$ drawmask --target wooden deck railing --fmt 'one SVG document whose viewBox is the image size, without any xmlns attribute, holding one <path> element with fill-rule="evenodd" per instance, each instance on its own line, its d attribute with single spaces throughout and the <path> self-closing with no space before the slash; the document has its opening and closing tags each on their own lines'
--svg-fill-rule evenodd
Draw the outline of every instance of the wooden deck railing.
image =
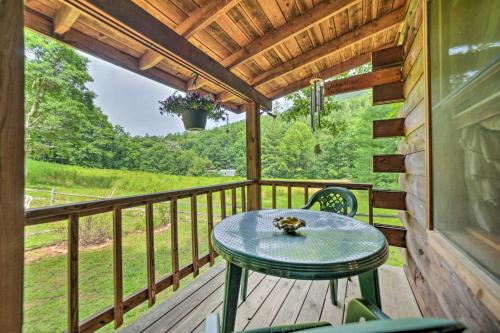
<svg viewBox="0 0 500 333">
<path fill-rule="evenodd" d="M 238 189 L 241 196 L 241 211 L 246 211 L 246 187 L 256 182 L 252 181 L 240 181 L 230 183 L 149 194 L 98 200 L 93 201 L 31 209 L 26 212 L 26 226 L 68 220 L 68 332 L 92 332 L 113 321 L 116 328 L 122 326 L 124 314 L 147 300 L 150 306 L 154 304 L 156 295 L 171 286 L 174 290 L 178 289 L 180 280 L 192 273 L 197 276 L 201 267 L 207 264 L 213 264 L 217 255 L 213 248 L 210 238 L 208 240 L 208 253 L 199 256 L 198 221 L 198 212 L 197 197 L 206 195 L 208 236 L 213 229 L 214 217 L 213 196 L 218 194 L 220 198 L 221 217 L 226 218 L 226 190 L 231 192 L 231 214 L 236 214 L 238 209 L 237 201 Z M 113 269 L 114 305 L 82 321 L 79 320 L 78 259 L 79 219 L 84 216 L 95 215 L 112 211 L 113 239 Z M 147 279 L 145 287 L 125 298 L 123 294 L 122 251 L 122 210 L 133 207 L 145 207 L 147 265 Z M 171 272 L 155 280 L 154 223 L 153 206 L 160 203 L 170 203 L 171 243 Z M 179 256 L 178 213 L 178 199 L 190 198 L 191 222 L 191 245 L 192 259 L 190 264 L 180 268 Z"/>
<path fill-rule="evenodd" d="M 113 321 L 115 328 L 122 326 L 124 314 L 147 300 L 150 307 L 155 303 L 156 295 L 171 286 L 174 291 L 178 289 L 180 280 L 191 274 L 197 276 L 201 267 L 207 264 L 213 264 L 216 256 L 210 237 L 214 224 L 214 195 L 218 194 L 220 201 L 220 218 L 224 219 L 227 214 L 227 206 L 226 191 L 230 191 L 230 214 L 238 214 L 238 189 L 240 193 L 240 211 L 246 211 L 249 186 L 258 183 L 262 194 L 266 187 L 271 187 L 271 199 L 266 197 L 264 208 L 276 208 L 278 199 L 277 188 L 286 187 L 286 207 L 291 208 L 298 192 L 293 189 L 302 188 L 304 203 L 308 201 L 310 191 L 332 186 L 340 186 L 358 191 L 366 191 L 368 200 L 368 222 L 373 225 L 373 190 L 371 184 L 363 184 L 317 181 L 263 180 L 259 181 L 245 180 L 225 184 L 146 194 L 31 209 L 26 212 L 26 226 L 67 220 L 68 226 L 68 263 L 68 332 L 92 332 Z M 112 213 L 112 224 L 114 305 L 82 321 L 79 320 L 78 260 L 79 228 L 79 218 L 96 214 Z M 127 297 L 123 296 L 122 224 L 123 220 L 122 210 L 134 207 L 144 207 L 146 239 L 146 254 L 147 280 L 144 287 Z M 170 226 L 171 272 L 161 277 L 157 280 L 155 276 L 154 205 L 168 203 L 170 208 Z M 191 262 L 181 268 L 179 258 L 179 236 L 178 221 L 179 217 L 178 200 L 188 198 L 190 201 Z M 199 256 L 198 219 L 198 197 L 206 195 L 206 214 L 208 241 L 208 252 Z M 402 246 L 404 237 L 401 229 L 374 223 L 385 234 L 391 245 Z M 302 201 L 299 205 L 295 200 L 295 208 L 302 208 Z"/>
</svg>

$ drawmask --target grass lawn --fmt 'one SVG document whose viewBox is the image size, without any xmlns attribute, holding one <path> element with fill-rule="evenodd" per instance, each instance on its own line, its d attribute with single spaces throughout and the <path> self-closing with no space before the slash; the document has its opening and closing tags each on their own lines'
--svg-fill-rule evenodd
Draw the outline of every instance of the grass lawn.
<svg viewBox="0 0 500 333">
<path fill-rule="evenodd" d="M 27 262 L 25 268 L 25 319 L 24 331 L 29 332 L 53 332 L 65 330 L 67 323 L 67 294 L 66 255 L 62 249 L 67 236 L 66 221 L 27 227 L 25 244 L 27 251 Z M 100 196 L 119 196 L 177 189 L 235 181 L 239 178 L 217 177 L 184 177 L 142 172 L 91 169 L 30 161 L 26 187 L 49 190 L 54 187 L 59 192 Z M 113 305 L 111 226 L 112 220 L 110 212 L 90 218 L 81 218 L 80 242 L 100 236 L 107 240 L 99 246 L 89 246 L 79 252 L 80 320 Z M 128 295 L 147 285 L 146 260 L 145 218 L 143 209 L 128 209 L 123 211 L 123 253 L 124 295 Z M 155 204 L 155 257 L 157 278 L 171 271 L 169 215 L 168 204 Z M 179 255 L 181 267 L 191 262 L 190 199 L 183 199 L 178 201 L 179 209 Z M 198 196 L 198 228 L 200 257 L 208 252 L 208 238 L 206 218 L 206 196 Z M 47 205 L 50 200 L 50 192 L 27 192 L 34 197 L 32 207 Z M 147 310 L 147 302 L 125 315 L 125 325 L 133 321 Z M 360 214 L 367 214 L 367 193 L 362 191 L 356 191 Z M 302 189 L 293 189 L 292 197 L 293 207 L 301 207 L 304 203 L 304 193 Z M 397 248 L 391 248 L 388 264 L 402 267 L 402 259 Z M 287 207 L 287 188 L 277 188 L 277 207 Z M 271 187 L 263 187 L 263 208 L 271 208 Z M 220 220 L 220 202 L 218 194 L 214 194 L 214 220 Z M 82 201 L 79 197 L 58 195 L 55 203 Z M 376 222 L 399 225 L 399 218 L 375 218 Z M 158 295 L 157 303 L 169 296 L 172 292 L 170 288 Z M 375 210 L 376 214 L 395 215 L 393 210 Z M 230 215 L 230 191 L 226 192 L 227 214 Z M 181 280 L 181 287 L 189 283 L 192 277 Z M 112 322 L 101 331 L 113 331 Z M 241 197 L 238 189 L 237 204 L 241 208 Z M 367 221 L 367 217 L 358 215 L 358 219 Z"/>
</svg>

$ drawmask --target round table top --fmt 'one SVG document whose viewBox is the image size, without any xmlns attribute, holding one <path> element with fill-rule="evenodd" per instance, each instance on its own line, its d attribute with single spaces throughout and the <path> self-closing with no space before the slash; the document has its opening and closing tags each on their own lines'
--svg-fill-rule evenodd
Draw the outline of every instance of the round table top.
<svg viewBox="0 0 500 333">
<path fill-rule="evenodd" d="M 383 234 L 373 226 L 342 215 L 326 212 L 297 209 L 279 209 L 277 210 L 263 210 L 246 212 L 229 217 L 221 221 L 214 229 L 213 235 L 214 247 L 225 259 L 241 267 L 268 274 L 284 277 L 300 279 L 329 279 L 345 277 L 359 274 L 373 269 L 383 264 L 388 256 L 388 244 Z M 294 234 L 289 234 L 276 228 L 273 224 L 273 219 L 282 216 L 294 216 L 306 221 L 306 226 L 300 229 Z"/>
</svg>

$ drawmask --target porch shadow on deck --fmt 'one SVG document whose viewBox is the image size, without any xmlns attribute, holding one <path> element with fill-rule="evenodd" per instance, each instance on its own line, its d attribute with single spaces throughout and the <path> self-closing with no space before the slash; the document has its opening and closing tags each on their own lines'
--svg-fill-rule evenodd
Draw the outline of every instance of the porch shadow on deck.
<svg viewBox="0 0 500 333">
<path fill-rule="evenodd" d="M 236 322 L 236 330 L 243 330 L 285 324 L 303 322 L 326 321 L 338 325 L 342 323 L 346 304 L 353 298 L 360 297 L 358 281 L 356 277 L 350 282 L 345 279 L 339 280 L 339 306 L 334 306 L 330 303 L 328 281 L 309 281 L 284 279 L 252 272 L 249 277 L 248 294 L 247 300 L 239 303 Z M 204 319 L 209 313 L 222 311 L 223 287 L 225 274 L 225 263 L 220 263 L 198 278 L 185 288 L 181 290 L 130 325 L 121 330 L 122 333 L 143 332 L 154 333 L 165 332 L 203 332 Z M 384 265 L 379 270 L 383 311 L 393 318 L 420 317 L 421 313 L 404 274 L 403 269 Z"/>
</svg>

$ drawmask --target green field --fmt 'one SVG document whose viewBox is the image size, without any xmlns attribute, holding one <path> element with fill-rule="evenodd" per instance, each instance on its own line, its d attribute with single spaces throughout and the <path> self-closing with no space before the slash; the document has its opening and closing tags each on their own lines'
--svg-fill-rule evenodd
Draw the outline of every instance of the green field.
<svg viewBox="0 0 500 333">
<path fill-rule="evenodd" d="M 90 200 L 84 196 L 115 197 L 126 195 L 140 194 L 228 182 L 242 179 L 225 177 L 188 177 L 167 175 L 155 173 L 93 169 L 33 161 L 28 161 L 27 194 L 33 196 L 32 207 Z M 26 256 L 25 285 L 25 318 L 24 331 L 29 332 L 54 332 L 65 330 L 67 317 L 67 287 L 65 241 L 67 237 L 66 221 L 27 227 L 25 240 Z M 79 282 L 80 294 L 80 320 L 100 311 L 113 304 L 111 227 L 112 219 L 109 212 L 92 217 L 82 218 L 80 222 Z M 123 210 L 123 251 L 124 295 L 130 294 L 146 285 L 146 247 L 144 210 L 139 208 Z M 169 208 L 168 203 L 155 205 L 155 248 L 156 274 L 157 278 L 169 272 L 171 267 L 170 248 Z M 182 198 L 179 202 L 179 253 L 181 266 L 191 263 L 190 201 Z M 201 256 L 208 251 L 208 240 L 205 196 L 198 196 L 198 229 Z M 147 304 L 143 304 L 125 315 L 125 326 L 147 311 Z M 301 207 L 304 202 L 303 189 L 294 189 L 292 199 L 293 207 Z M 367 214 L 366 192 L 358 191 L 356 195 L 359 203 L 359 214 Z M 397 248 L 392 248 L 388 264 L 402 266 L 402 260 Z M 284 188 L 277 190 L 277 207 L 287 207 L 287 194 Z M 271 208 L 271 187 L 263 187 L 263 208 Z M 214 199 L 215 220 L 220 220 L 220 198 L 215 194 Z M 374 218 L 377 223 L 399 224 L 398 218 Z M 375 210 L 376 214 L 394 215 L 394 211 Z M 171 293 L 169 289 L 158 296 L 159 302 Z M 181 285 L 189 284 L 191 277 L 182 280 Z M 238 212 L 241 208 L 240 194 L 238 190 Z M 112 325 L 108 325 L 101 331 L 112 331 Z M 226 195 L 230 212 L 230 190 Z M 357 216 L 362 220 L 368 220 L 363 216 Z"/>
</svg>

